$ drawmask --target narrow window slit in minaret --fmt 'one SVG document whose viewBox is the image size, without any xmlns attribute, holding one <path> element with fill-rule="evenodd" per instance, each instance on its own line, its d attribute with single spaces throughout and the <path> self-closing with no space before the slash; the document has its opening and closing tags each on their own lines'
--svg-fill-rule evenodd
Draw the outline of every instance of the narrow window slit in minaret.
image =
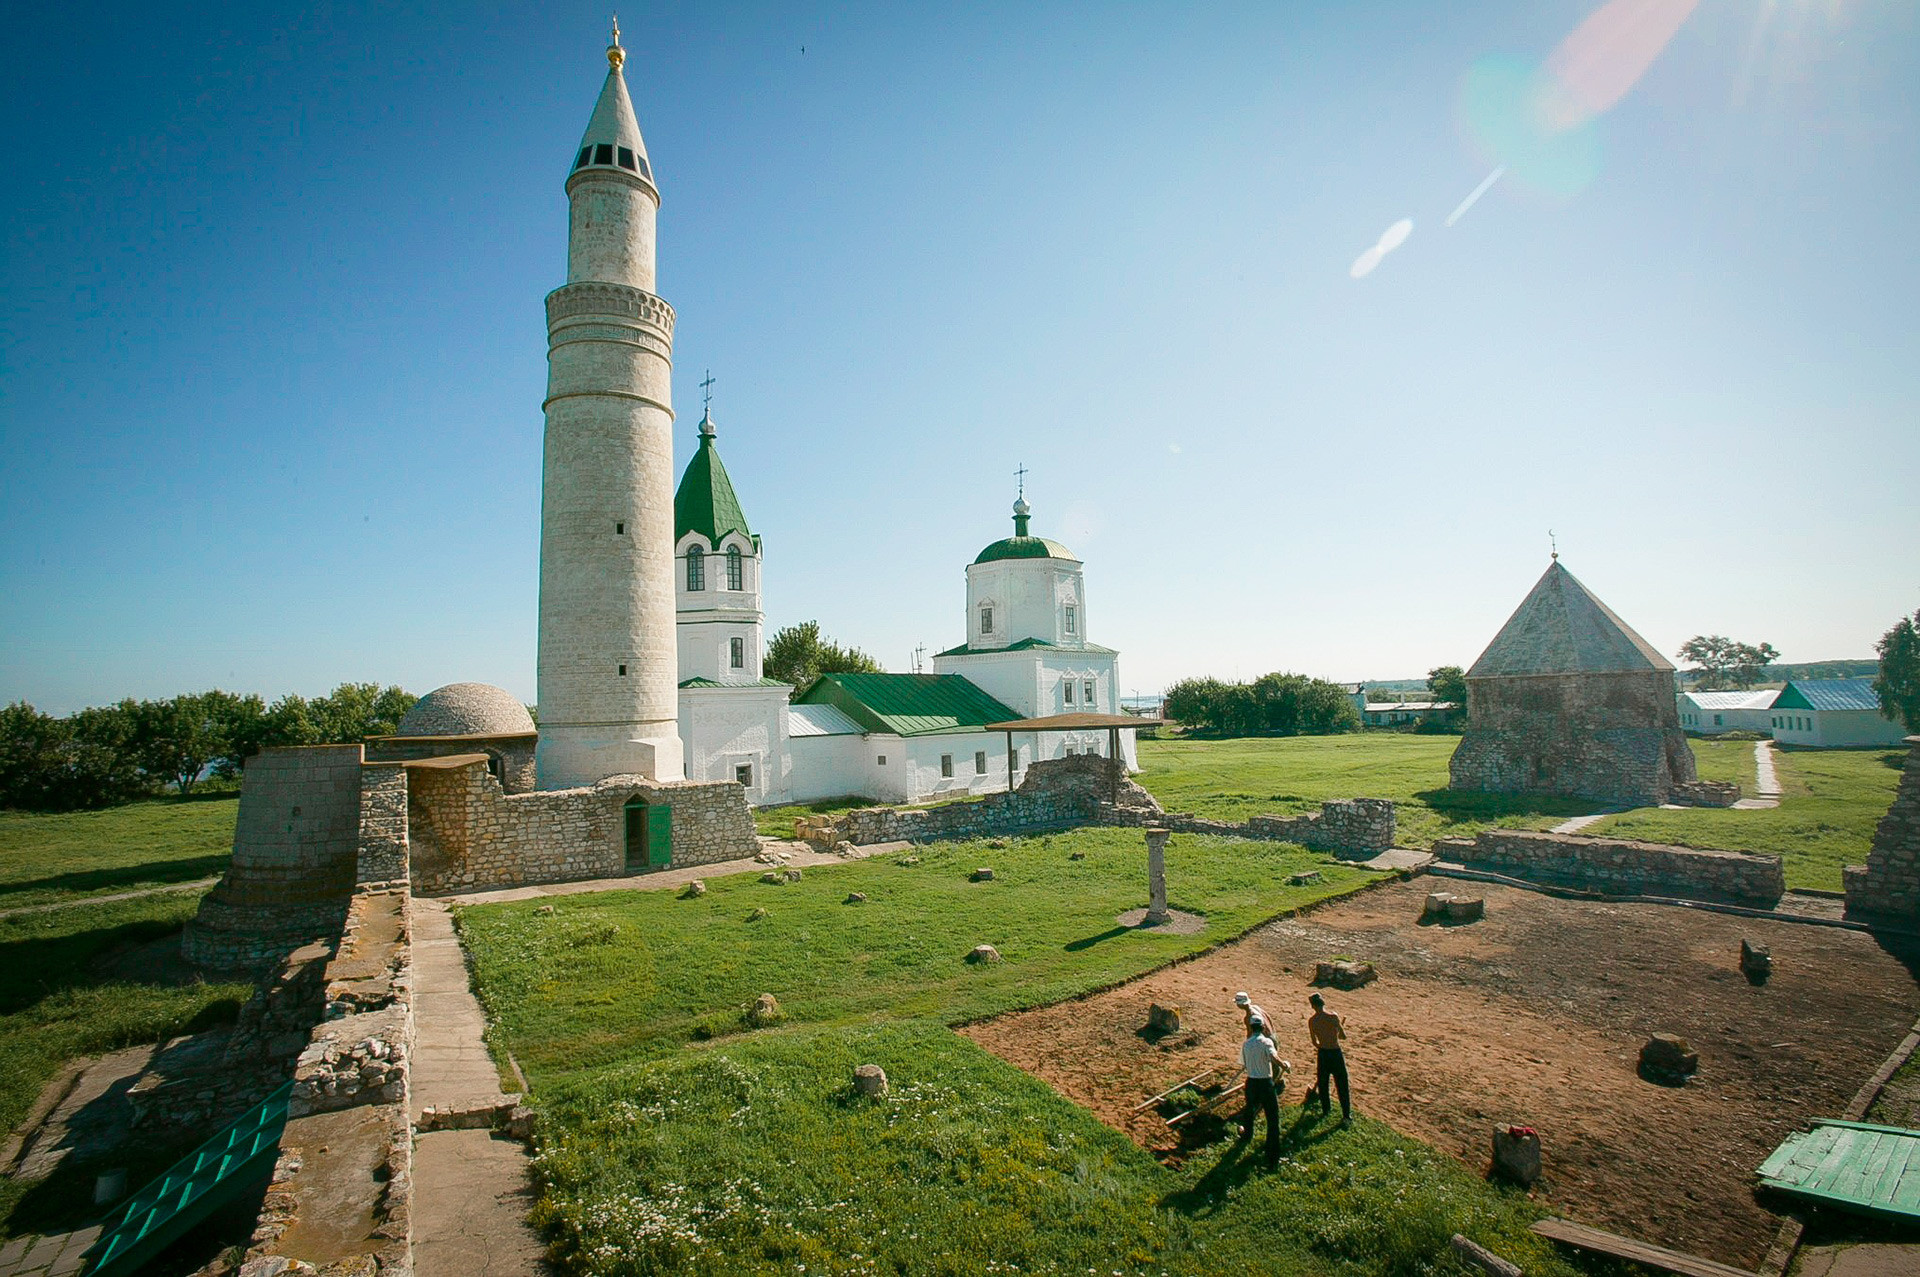
<svg viewBox="0 0 1920 1277">
<path fill-rule="evenodd" d="M 576 160 L 575 169 L 586 165 L 591 158 L 592 152 L 592 146 L 583 146 L 580 151 Z"/>
<path fill-rule="evenodd" d="M 617 535 L 624 535 L 624 522 L 616 522 L 615 529 Z"/>
<path fill-rule="evenodd" d="M 634 152 L 630 148 L 620 147 L 618 151 L 618 165 L 631 171 L 636 169 Z"/>
<path fill-rule="evenodd" d="M 624 664 L 617 665 L 618 675 L 624 677 L 627 673 L 627 666 Z"/>
<path fill-rule="evenodd" d="M 650 177 L 650 171 L 646 157 L 638 157 L 637 161 L 638 167 L 638 171 L 644 176 Z"/>
<path fill-rule="evenodd" d="M 594 164 L 613 164 L 613 146 L 609 144 L 597 144 L 594 149 Z"/>
</svg>

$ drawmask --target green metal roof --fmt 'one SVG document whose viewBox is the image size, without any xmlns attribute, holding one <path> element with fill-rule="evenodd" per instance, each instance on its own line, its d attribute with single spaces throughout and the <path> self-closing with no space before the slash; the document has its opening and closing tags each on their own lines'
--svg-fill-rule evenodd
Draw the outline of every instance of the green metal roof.
<svg viewBox="0 0 1920 1277">
<path fill-rule="evenodd" d="M 1009 537 L 1002 541 L 996 541 L 981 552 L 975 563 L 992 563 L 1002 559 L 1073 559 L 1073 551 L 1056 541 L 1050 541 L 1043 537 Z"/>
<path fill-rule="evenodd" d="M 1673 666 L 1555 560 L 1466 675 L 1471 678 L 1577 673 L 1672 672 Z"/>
<path fill-rule="evenodd" d="M 723 682 L 699 676 L 680 681 L 678 687 L 683 689 L 692 688 L 763 687 L 784 687 L 789 685 L 777 679 L 765 677 L 749 681 Z"/>
<path fill-rule="evenodd" d="M 1878 713 L 1882 708 L 1871 678 L 1854 678 L 1830 680 L 1791 680 L 1773 703 L 1774 708 L 1820 711 L 1827 710 L 1872 710 Z"/>
<path fill-rule="evenodd" d="M 1003 647 L 975 647 L 963 644 L 935 654 L 942 657 L 1043 649 L 1104 655 L 1115 654 L 1115 650 L 1092 644 L 1064 645 L 1038 638 L 1024 638 Z"/>
<path fill-rule="evenodd" d="M 752 537 L 730 480 L 717 452 L 710 414 L 702 420 L 699 448 L 686 469 L 674 498 L 675 542 L 690 532 L 698 532 L 715 548 L 729 531 Z"/>
<path fill-rule="evenodd" d="M 864 674 L 836 673 L 823 675 L 794 699 L 796 703 L 832 705 L 868 732 L 909 736 L 978 730 L 988 724 L 1016 719 L 1018 714 L 961 676 L 948 674 Z"/>
</svg>

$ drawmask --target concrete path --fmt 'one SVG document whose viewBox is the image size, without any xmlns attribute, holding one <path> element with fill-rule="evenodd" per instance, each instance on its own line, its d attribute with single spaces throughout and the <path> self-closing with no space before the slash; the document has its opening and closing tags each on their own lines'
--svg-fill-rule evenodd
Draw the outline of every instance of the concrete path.
<svg viewBox="0 0 1920 1277">
<path fill-rule="evenodd" d="M 70 907 L 120 901 L 162 894 L 206 889 L 219 882 L 218 876 L 189 882 L 116 893 L 90 896 L 36 905 L 0 910 L 0 919 L 22 915 L 46 912 Z"/>
<path fill-rule="evenodd" d="M 678 888 L 693 880 L 767 871 L 768 864 L 754 857 L 702 865 L 661 870 L 634 875 L 476 892 L 442 899 L 460 905 L 515 901 L 614 890 L 658 890 Z M 803 868 L 831 865 L 905 850 L 911 845 L 900 841 L 861 846 L 846 854 L 817 852 L 804 843 L 764 839 L 761 848 L 786 854 L 785 865 Z"/>
<path fill-rule="evenodd" d="M 1611 815 L 1619 813 L 1613 811 L 1604 811 L 1567 820 L 1552 827 L 1550 832 L 1557 834 L 1575 834 L 1581 832 L 1590 826 Z"/>
<path fill-rule="evenodd" d="M 525 1147 L 485 1129 L 417 1132 L 414 1143 L 412 1226 L 417 1277 L 467 1277 L 472 1274 L 524 1274 L 541 1272 L 543 1247 L 527 1220 L 534 1193 Z M 416 1036 L 410 1080 L 412 1117 L 416 1124 L 424 1106 L 461 1108 L 487 1101 L 501 1093 L 501 1079 L 484 1042 L 485 1016 L 471 989 L 466 960 L 445 904 L 416 897 L 413 908 L 414 1005 Z"/>
<path fill-rule="evenodd" d="M 1753 796 L 1736 801 L 1733 808 L 1743 810 L 1761 810 L 1775 808 L 1780 804 L 1782 792 L 1775 768 L 1772 740 L 1763 740 L 1755 743 L 1754 752 L 1756 779 Z"/>
<path fill-rule="evenodd" d="M 432 1131 L 416 1135 L 413 1165 L 415 1196 L 411 1217 L 415 1277 L 515 1277 L 546 1272 L 543 1247 L 527 1220 L 535 1198 L 528 1153 L 522 1143 L 483 1129 Z"/>
<path fill-rule="evenodd" d="M 102 1230 L 94 1226 L 72 1233 L 41 1236 L 30 1235 L 12 1238 L 0 1247 L 0 1277 L 72 1277 L 80 1271 L 83 1258 Z"/>
</svg>

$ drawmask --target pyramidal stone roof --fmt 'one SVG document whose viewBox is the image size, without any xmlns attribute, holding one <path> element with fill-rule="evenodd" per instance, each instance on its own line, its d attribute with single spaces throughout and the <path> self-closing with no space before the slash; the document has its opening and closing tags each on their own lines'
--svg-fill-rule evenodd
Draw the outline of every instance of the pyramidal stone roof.
<svg viewBox="0 0 1920 1277">
<path fill-rule="evenodd" d="M 751 533 L 728 475 L 717 453 L 714 428 L 709 411 L 701 421 L 699 447 L 684 473 L 674 500 L 675 542 L 690 532 L 698 532 L 715 548 L 729 532 L 736 532 L 751 539 Z"/>
<path fill-rule="evenodd" d="M 1674 666 L 1555 560 L 1466 675 L 1472 678 L 1577 673 L 1673 672 Z"/>
</svg>

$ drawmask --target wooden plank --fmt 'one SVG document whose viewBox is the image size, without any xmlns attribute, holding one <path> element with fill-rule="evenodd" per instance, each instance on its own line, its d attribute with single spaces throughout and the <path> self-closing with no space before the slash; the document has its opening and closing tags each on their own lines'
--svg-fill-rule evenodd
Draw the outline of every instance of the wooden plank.
<svg viewBox="0 0 1920 1277">
<path fill-rule="evenodd" d="M 1804 1189 L 1825 1192 L 1827 1186 L 1844 1162 L 1849 1147 L 1843 1132 L 1823 1127 L 1818 1130 L 1827 1140 L 1827 1152 L 1817 1166 L 1813 1167 L 1801 1184 Z"/>
<path fill-rule="evenodd" d="M 1895 1146 L 1895 1154 L 1883 1169 L 1879 1178 L 1871 1187 L 1871 1195 L 1876 1202 L 1894 1203 L 1903 1178 L 1907 1173 L 1909 1165 L 1920 1151 L 1920 1140 L 1898 1141 Z"/>
<path fill-rule="evenodd" d="M 1878 1143 L 1871 1156 L 1864 1161 L 1855 1186 L 1855 1193 L 1863 1204 L 1880 1205 L 1879 1187 L 1890 1164 L 1904 1160 L 1904 1153 L 1909 1144 L 1907 1140 L 1882 1134 L 1876 1137 Z"/>
<path fill-rule="evenodd" d="M 1532 1231 L 1557 1242 L 1635 1262 L 1681 1277 L 1756 1277 L 1752 1272 L 1621 1236 L 1560 1218 L 1547 1218 L 1532 1224 Z"/>
<path fill-rule="evenodd" d="M 1836 1198 L 1864 1205 L 1863 1187 L 1867 1169 L 1879 1152 L 1881 1143 L 1886 1137 L 1877 1132 L 1845 1131 L 1839 1143 L 1844 1155 L 1826 1185 L 1827 1191 Z"/>
<path fill-rule="evenodd" d="M 1811 1132 L 1796 1132 L 1789 1135 L 1769 1156 L 1762 1164 L 1757 1174 L 1764 1179 L 1796 1184 L 1800 1182 L 1803 1172 L 1799 1162 L 1801 1156 L 1807 1149 L 1812 1136 Z"/>
</svg>

